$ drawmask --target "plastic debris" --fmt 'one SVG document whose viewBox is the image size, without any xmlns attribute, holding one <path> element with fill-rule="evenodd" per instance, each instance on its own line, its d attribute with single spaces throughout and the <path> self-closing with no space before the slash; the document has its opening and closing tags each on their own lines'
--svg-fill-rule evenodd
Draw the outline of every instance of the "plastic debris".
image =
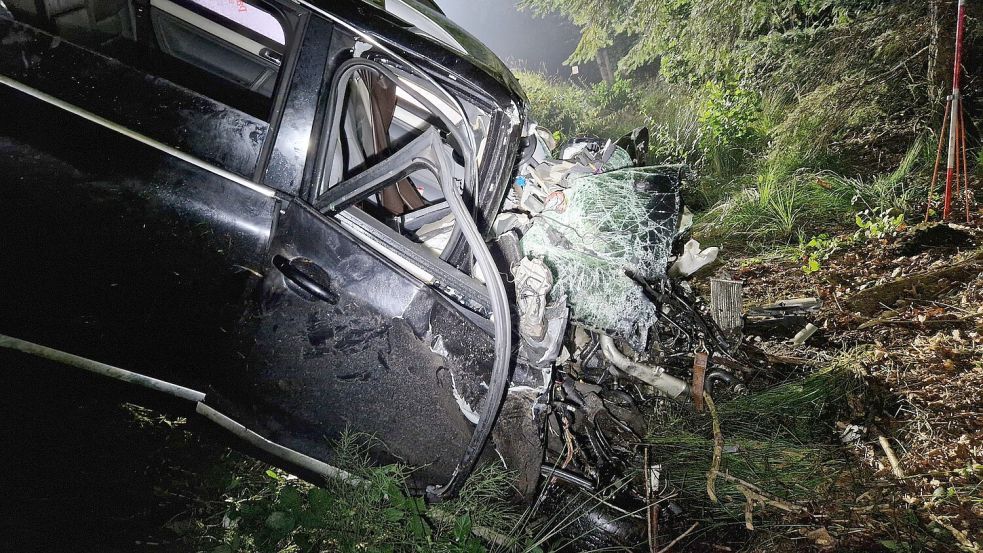
<svg viewBox="0 0 983 553">
<path fill-rule="evenodd" d="M 515 285 L 520 322 L 519 326 L 520 334 L 535 340 L 542 340 L 546 334 L 546 311 L 547 295 L 553 287 L 553 276 L 542 260 L 537 259 L 523 258 L 512 270 L 515 280 Z"/>
<path fill-rule="evenodd" d="M 694 215 L 688 208 L 684 206 L 682 216 L 681 214 L 679 226 L 677 233 L 677 236 L 681 236 L 687 232 L 692 228 L 694 219 Z"/>
<path fill-rule="evenodd" d="M 714 262 L 719 254 L 719 248 L 712 247 L 701 250 L 699 242 L 691 238 L 684 246 L 682 255 L 678 258 L 669 270 L 669 276 L 675 278 L 686 278 L 693 275 L 701 269 Z"/>
<path fill-rule="evenodd" d="M 791 343 L 795 346 L 800 346 L 804 344 L 808 339 L 818 331 L 818 327 L 811 323 L 808 323 L 805 328 L 795 335 Z"/>
</svg>

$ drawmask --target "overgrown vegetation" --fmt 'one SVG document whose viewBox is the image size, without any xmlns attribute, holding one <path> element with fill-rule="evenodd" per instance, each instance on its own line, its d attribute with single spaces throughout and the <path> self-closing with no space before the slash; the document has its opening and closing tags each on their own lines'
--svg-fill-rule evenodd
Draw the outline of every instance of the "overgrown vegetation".
<svg viewBox="0 0 983 553">
<path fill-rule="evenodd" d="M 840 303 L 851 294 L 908 273 L 916 261 L 923 270 L 935 257 L 902 243 L 919 240 L 919 222 L 939 204 L 927 205 L 951 66 L 953 2 L 838 0 L 521 0 L 526 9 L 564 14 L 582 29 L 581 43 L 569 59 L 570 64 L 611 63 L 617 68 L 609 83 L 588 86 L 578 79 L 549 81 L 528 71 L 519 74 L 540 124 L 563 133 L 615 138 L 639 125 L 651 128 L 651 163 L 687 163 L 694 171 L 683 191 L 697 218 L 696 237 L 740 256 L 756 256 L 733 277 L 755 285 L 758 302 L 798 296 L 822 296 L 824 336 L 828 348 L 867 343 L 872 347 L 821 357 L 819 371 L 717 406 L 724 445 L 719 454 L 710 417 L 677 408 L 661 411 L 648 438 L 679 501 L 702 526 L 687 539 L 697 548 L 711 544 L 753 550 L 847 547 L 878 548 L 890 551 L 979 551 L 980 481 L 976 427 L 948 405 L 965 401 L 950 381 L 976 381 L 980 366 L 963 358 L 979 351 L 979 309 L 966 294 L 953 293 L 945 305 L 925 299 L 887 303 L 877 321 L 854 319 Z M 969 25 L 963 89 L 978 95 L 983 32 Z M 971 188 L 983 178 L 983 152 L 974 126 L 969 129 Z M 908 475 L 899 480 L 884 455 L 894 442 Z M 907 400 L 888 409 L 879 403 L 885 389 L 905 388 Z M 717 457 L 726 476 L 715 479 L 717 502 L 708 493 L 708 469 Z M 749 499 L 747 483 L 776 503 Z M 982 117 L 975 103 L 965 113 L 971 126 Z M 951 253 L 961 246 L 943 241 L 932 245 Z M 980 20 L 979 6 L 971 6 L 970 21 Z M 756 279 L 774 272 L 782 274 L 773 281 Z M 870 369 L 886 363 L 895 373 Z M 909 296 L 933 295 L 910 288 Z M 740 535 L 749 523 L 756 533 Z M 839 441 L 854 431 L 853 443 Z"/>
<path fill-rule="evenodd" d="M 710 243 L 771 250 L 767 271 L 786 263 L 792 276 L 754 284 L 781 298 L 797 295 L 822 295 L 827 322 L 841 344 L 872 343 L 810 363 L 825 367 L 810 374 L 804 372 L 717 405 L 717 420 L 723 440 L 714 501 L 708 493 L 708 469 L 714 464 L 716 441 L 712 418 L 677 406 L 656 412 L 645 440 L 663 463 L 664 475 L 688 519 L 703 524 L 690 538 L 732 536 L 750 523 L 758 532 L 758 551 L 770 535 L 796 535 L 798 513 L 747 499 L 742 482 L 789 506 L 806 506 L 817 515 L 809 527 L 841 525 L 840 540 L 876 524 L 875 543 L 887 551 L 930 551 L 961 546 L 963 551 L 980 551 L 971 527 L 958 525 L 982 512 L 983 469 L 972 452 L 982 437 L 978 421 L 957 419 L 978 416 L 982 372 L 979 319 L 983 297 L 945 285 L 946 297 L 917 298 L 906 305 L 891 303 L 879 317 L 884 326 L 861 335 L 862 324 L 836 305 L 855 291 L 912 270 L 926 270 L 935 260 L 882 253 L 878 271 L 855 268 L 873 263 L 869 254 L 923 216 L 941 116 L 941 96 L 950 61 L 936 44 L 950 44 L 948 2 L 933 21 L 929 2 L 846 0 L 522 0 L 531 9 L 564 13 L 584 30 L 582 40 L 570 62 L 592 61 L 602 50 L 616 58 L 616 79 L 588 86 L 521 70 L 518 74 L 539 123 L 566 136 L 585 134 L 614 138 L 642 125 L 652 130 L 651 162 L 689 163 L 696 177 L 686 184 L 687 203 L 698 213 L 698 233 Z M 488 465 L 471 478 L 460 499 L 429 507 L 408 491 L 405 466 L 371 466 L 366 454 L 371 438 L 350 433 L 341 440 L 337 463 L 361 479 L 361 485 L 335 481 L 318 488 L 268 466 L 227 451 L 203 478 L 170 478 L 168 494 L 189 496 L 192 507 L 173 523 L 183 545 L 214 553 L 320 551 L 495 551 L 503 540 L 531 553 L 548 548 L 572 518 L 562 510 L 535 522 L 511 501 L 510 474 Z M 865 489 L 858 480 L 881 470 L 876 438 L 845 448 L 837 423 L 856 420 L 876 432 L 896 430 L 896 446 L 909 448 L 905 477 Z M 896 413 L 911 412 L 907 420 L 872 412 L 870 381 L 892 390 Z M 980 66 L 980 32 L 972 26 L 966 67 Z M 974 143 L 970 163 L 977 183 L 983 176 L 983 150 Z M 839 520 L 827 520 L 819 504 L 841 501 Z M 751 282 L 762 263 L 754 261 L 733 278 Z M 980 84 L 973 74 L 964 89 L 972 96 Z M 807 542 L 824 549 L 821 535 Z"/>
<path fill-rule="evenodd" d="M 688 162 L 697 176 L 686 188 L 690 206 L 704 212 L 698 232 L 716 242 L 750 243 L 763 246 L 852 225 L 858 212 L 866 210 L 895 210 L 914 220 L 923 214 L 942 110 L 942 93 L 950 62 L 938 43 L 951 32 L 942 22 L 950 6 L 943 4 L 935 20 L 928 2 L 876 2 L 861 0 L 773 0 L 737 1 L 615 0 L 611 1 L 523 0 L 521 5 L 539 12 L 561 12 L 582 28 L 582 39 L 570 63 L 587 63 L 602 54 L 614 58 L 618 69 L 615 82 L 591 86 L 547 81 L 541 76 L 522 71 L 519 76 L 529 95 L 534 114 L 544 126 L 570 133 L 615 137 L 643 124 L 652 130 L 652 162 Z M 970 29 L 968 60 L 980 57 L 979 31 Z M 967 88 L 976 90 L 976 77 L 970 73 Z"/>
<path fill-rule="evenodd" d="M 368 452 L 372 437 L 352 432 L 342 436 L 337 445 L 338 465 L 346 468 L 358 481 L 331 480 L 321 488 L 256 462 L 231 471 L 217 492 L 223 496 L 224 509 L 208 509 L 209 524 L 200 524 L 200 533 L 192 538 L 198 546 L 214 553 L 309 551 L 429 551 L 453 553 L 477 553 L 489 550 L 487 544 L 507 538 L 522 546 L 525 526 L 519 527 L 521 512 L 510 500 L 512 475 L 497 465 L 485 465 L 474 474 L 458 498 L 439 505 L 426 505 L 423 498 L 408 491 L 407 484 L 410 474 L 407 468 L 399 465 L 375 466 L 370 463 Z"/>
<path fill-rule="evenodd" d="M 767 530 L 781 523 L 783 512 L 770 505 L 754 504 L 749 508 L 741 487 L 751 484 L 769 497 L 793 507 L 805 506 L 825 497 L 844 472 L 846 463 L 837 446 L 835 422 L 850 411 L 850 404 L 863 396 L 865 387 L 858 371 L 859 362 L 870 352 L 847 352 L 824 370 L 720 403 L 716 408 L 718 425 L 725 445 L 720 451 L 719 471 L 727 477 L 714 477 L 715 501 L 708 495 L 708 468 L 713 465 L 715 434 L 710 416 L 696 414 L 678 407 L 657 413 L 652 422 L 648 442 L 664 464 L 665 477 L 672 491 L 679 492 L 678 501 L 688 509 L 691 517 L 703 522 L 703 532 L 724 528 L 740 529 L 750 522 L 757 530 Z"/>
</svg>

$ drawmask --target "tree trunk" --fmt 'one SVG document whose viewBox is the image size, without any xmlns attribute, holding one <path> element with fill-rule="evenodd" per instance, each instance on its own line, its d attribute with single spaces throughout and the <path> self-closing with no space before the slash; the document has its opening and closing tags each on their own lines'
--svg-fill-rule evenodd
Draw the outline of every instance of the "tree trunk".
<svg viewBox="0 0 983 553">
<path fill-rule="evenodd" d="M 598 50 L 596 58 L 600 71 L 603 80 L 609 84 L 614 84 L 614 72 L 611 65 L 610 58 L 607 48 L 602 48 Z"/>
<path fill-rule="evenodd" d="M 929 35 L 928 55 L 926 82 L 927 90 L 927 94 L 930 101 L 935 101 L 938 95 L 937 78 L 937 65 L 939 53 L 939 2 L 942 0 L 929 0 Z"/>
</svg>

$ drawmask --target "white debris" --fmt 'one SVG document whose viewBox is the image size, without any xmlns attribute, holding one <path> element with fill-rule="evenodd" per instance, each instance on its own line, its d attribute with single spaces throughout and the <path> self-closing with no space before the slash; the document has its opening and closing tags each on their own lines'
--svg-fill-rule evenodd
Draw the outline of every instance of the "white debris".
<svg viewBox="0 0 983 553">
<path fill-rule="evenodd" d="M 546 333 L 546 307 L 547 295 L 553 286 L 553 274 L 541 259 L 529 258 L 523 258 L 512 269 L 515 280 L 515 286 L 520 319 L 519 328 L 521 334 L 536 340 L 542 339 Z"/>
<path fill-rule="evenodd" d="M 795 346 L 800 346 L 804 344 L 810 337 L 818 331 L 818 327 L 811 323 L 808 323 L 806 327 L 796 334 L 791 343 Z"/>
<path fill-rule="evenodd" d="M 719 254 L 719 248 L 712 247 L 701 250 L 699 242 L 692 239 L 684 245 L 683 252 L 669 270 L 669 276 L 675 278 L 686 278 L 694 274 L 704 267 L 714 262 Z"/>
</svg>

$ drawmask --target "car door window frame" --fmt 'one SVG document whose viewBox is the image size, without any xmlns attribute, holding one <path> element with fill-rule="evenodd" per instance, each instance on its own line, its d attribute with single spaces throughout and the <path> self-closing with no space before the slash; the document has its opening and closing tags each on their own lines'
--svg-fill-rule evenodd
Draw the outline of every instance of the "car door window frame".
<svg viewBox="0 0 983 553">
<path fill-rule="evenodd" d="M 336 221 L 365 246 L 388 259 L 418 280 L 438 290 L 455 304 L 480 317 L 483 321 L 481 328 L 491 333 L 487 320 L 491 315 L 491 303 L 484 283 L 447 262 L 422 245 L 411 240 L 361 209 L 353 205 L 350 198 L 343 210 L 317 209 L 320 184 L 331 178 L 331 160 L 327 159 L 330 152 L 335 131 L 343 123 L 341 110 L 335 107 L 339 101 L 338 94 L 343 94 L 348 84 L 342 82 L 338 72 L 344 63 L 327 68 L 332 73 L 326 76 L 326 81 L 333 84 L 325 87 L 320 110 L 323 119 L 316 134 L 318 138 L 317 147 L 312 149 L 314 158 L 302 195 L 308 199 L 309 204 L 323 215 Z M 435 106 L 429 99 L 421 98 L 422 103 L 435 113 L 441 109 L 453 109 L 449 106 Z M 411 81 L 408 90 L 419 88 L 420 84 Z M 363 192 L 362 197 L 366 197 L 374 192 Z M 364 169 L 370 171 L 375 164 Z"/>
<path fill-rule="evenodd" d="M 282 108 L 292 83 L 292 73 L 304 34 L 303 22 L 311 12 L 305 7 L 278 0 L 253 0 L 266 12 L 274 11 L 285 32 L 284 61 L 280 66 L 271 96 L 269 113 L 263 118 L 251 115 L 204 90 L 193 88 L 171 81 L 154 70 L 128 61 L 128 56 L 101 53 L 70 41 L 68 51 L 61 47 L 51 55 L 38 56 L 44 63 L 63 68 L 60 72 L 49 68 L 39 73 L 33 70 L 33 65 L 0 69 L 7 79 L 52 98 L 74 111 L 90 114 L 121 132 L 138 137 L 145 142 L 158 144 L 165 150 L 180 153 L 180 157 L 198 160 L 196 164 L 212 168 L 216 173 L 228 172 L 257 185 L 262 184 L 261 171 L 267 164 L 282 113 Z M 124 75 L 150 90 L 161 85 L 174 90 L 173 94 L 146 94 L 142 97 L 163 98 L 164 103 L 150 105 L 140 104 L 139 95 L 119 95 L 117 91 L 107 81 L 86 83 L 84 79 L 71 87 L 66 76 L 84 66 L 83 75 L 98 67 L 109 75 Z M 224 126 L 234 125 L 245 133 L 259 137 L 254 146 L 241 147 L 231 143 L 225 145 L 206 138 Z M 41 37 L 58 34 L 12 13 L 0 12 L 0 18 L 15 26 L 22 26 Z M 206 117 L 210 122 L 203 125 L 196 123 Z M 238 122 L 226 121 L 232 114 L 242 114 L 232 118 Z M 32 48 L 25 40 L 19 48 Z M 40 40 L 35 48 L 44 48 L 44 41 Z M 23 40 L 30 35 L 21 35 Z"/>
</svg>

